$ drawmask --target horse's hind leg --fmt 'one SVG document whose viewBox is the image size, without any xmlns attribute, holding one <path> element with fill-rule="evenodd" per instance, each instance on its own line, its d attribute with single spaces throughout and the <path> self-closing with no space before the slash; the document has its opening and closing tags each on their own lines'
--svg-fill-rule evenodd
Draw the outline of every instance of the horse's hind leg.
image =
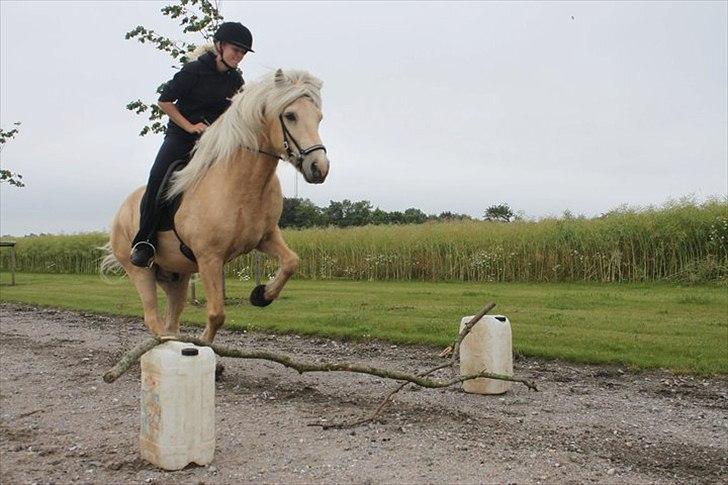
<svg viewBox="0 0 728 485">
<path fill-rule="evenodd" d="M 157 291 L 155 274 L 152 270 L 144 268 L 140 268 L 129 265 L 125 268 L 130 278 L 133 282 L 141 298 L 144 312 L 144 322 L 149 331 L 154 335 L 162 335 L 164 330 L 157 308 Z"/>
<path fill-rule="evenodd" d="M 298 267 L 299 259 L 297 255 L 291 250 L 288 247 L 283 239 L 280 229 L 276 227 L 269 237 L 262 240 L 257 248 L 267 254 L 278 258 L 280 267 L 274 279 L 267 284 L 256 287 L 251 294 L 251 304 L 258 306 L 266 306 L 279 296 L 285 284 L 295 272 Z"/>
<path fill-rule="evenodd" d="M 187 290 L 191 274 L 179 274 L 178 280 L 159 282 L 167 296 L 167 308 L 165 318 L 165 327 L 164 331 L 165 335 L 171 335 L 175 336 L 179 334 L 180 316 L 185 306 Z"/>
<path fill-rule="evenodd" d="M 225 319 L 224 308 L 222 270 L 223 264 L 221 260 L 213 259 L 207 259 L 203 260 L 198 257 L 198 264 L 200 279 L 202 280 L 205 291 L 208 320 L 206 327 L 200 339 L 212 343 L 217 331 L 223 324 Z"/>
</svg>

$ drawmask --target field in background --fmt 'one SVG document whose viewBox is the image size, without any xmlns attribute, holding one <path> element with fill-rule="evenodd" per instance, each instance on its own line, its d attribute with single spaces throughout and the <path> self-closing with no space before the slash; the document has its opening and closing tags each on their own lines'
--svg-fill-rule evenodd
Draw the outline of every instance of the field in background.
<svg viewBox="0 0 728 485">
<path fill-rule="evenodd" d="M 254 284 L 233 279 L 227 279 L 228 296 L 239 299 L 226 305 L 226 328 L 253 329 L 281 333 L 290 332 L 353 339 L 379 339 L 397 343 L 419 343 L 443 347 L 452 341 L 461 317 L 475 313 L 489 300 L 498 303 L 494 313 L 506 314 L 513 322 L 514 350 L 518 354 L 590 363 L 615 363 L 641 368 L 657 367 L 696 373 L 728 373 L 728 293 L 723 286 L 707 285 L 683 287 L 669 284 L 522 284 L 329 281 L 291 281 L 281 299 L 263 310 L 244 303 Z M 18 286 L 7 286 L 9 275 L 3 272 L 0 276 L 0 300 L 136 317 L 142 326 L 140 301 L 130 282 L 125 279 L 109 284 L 92 275 L 18 274 Z M 192 306 L 185 309 L 183 320 L 201 326 L 205 320 L 204 308 Z M 198 283 L 198 294 L 205 295 Z"/>
<path fill-rule="evenodd" d="M 542 282 L 627 282 L 668 281 L 693 283 L 724 281 L 728 280 L 728 202 L 712 201 L 703 204 L 685 203 L 644 210 L 618 210 L 596 219 L 565 218 L 506 223 L 474 221 L 397 226 L 374 226 L 283 231 L 285 238 L 302 259 L 296 278 L 319 280 L 338 278 L 379 281 Z M 81 235 L 26 237 L 17 239 L 18 268 L 26 272 L 91 274 L 97 272 L 101 252 L 96 248 L 106 242 L 108 236 L 99 232 Z M 245 256 L 226 266 L 227 275 L 245 280 L 254 277 L 251 256 Z M 9 250 L 0 251 L 0 268 L 8 270 Z M 275 261 L 265 258 L 264 274 L 275 272 Z"/>
</svg>

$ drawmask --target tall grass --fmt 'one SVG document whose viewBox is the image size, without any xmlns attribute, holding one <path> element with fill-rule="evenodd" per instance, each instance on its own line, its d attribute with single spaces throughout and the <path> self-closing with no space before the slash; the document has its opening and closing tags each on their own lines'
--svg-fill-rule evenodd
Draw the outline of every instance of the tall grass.
<svg viewBox="0 0 728 485">
<path fill-rule="evenodd" d="M 94 232 L 74 235 L 51 235 L 33 236 L 18 238 L 3 238 L 3 240 L 14 240 L 16 244 L 16 270 L 41 273 L 88 274 L 97 273 L 102 252 L 98 247 L 104 245 L 108 240 L 108 235 L 101 232 Z M 4 271 L 9 271 L 11 248 L 3 248 L 0 252 L 0 268 Z"/>
<path fill-rule="evenodd" d="M 507 223 L 471 221 L 400 226 L 375 226 L 298 230 L 285 230 L 284 237 L 302 261 L 297 276 L 310 279 L 401 280 L 498 282 L 546 282 L 569 281 L 632 282 L 667 280 L 690 282 L 728 281 L 728 202 L 710 201 L 705 203 L 674 203 L 659 208 L 615 210 L 600 218 L 588 219 L 547 219 L 536 222 L 522 221 Z M 105 243 L 106 235 L 96 233 L 73 236 L 49 236 L 18 239 L 18 266 L 21 271 L 61 273 L 92 273 L 97 270 L 100 251 L 93 249 Z M 252 256 L 245 256 L 226 266 L 227 274 L 245 279 L 253 277 Z M 266 276 L 276 269 L 275 261 L 265 258 L 263 271 Z M 2 250 L 2 268 L 8 268 L 8 250 Z"/>
</svg>

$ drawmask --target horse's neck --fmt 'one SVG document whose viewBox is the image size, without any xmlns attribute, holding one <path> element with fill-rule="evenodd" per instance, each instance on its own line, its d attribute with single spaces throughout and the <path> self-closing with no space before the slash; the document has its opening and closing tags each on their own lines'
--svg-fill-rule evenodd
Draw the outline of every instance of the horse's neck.
<svg viewBox="0 0 728 485">
<path fill-rule="evenodd" d="M 193 213 L 192 220 L 205 220 L 217 226 L 229 226 L 238 229 L 236 225 L 242 220 L 250 220 L 251 214 L 266 213 L 277 206 L 275 199 L 282 197 L 276 171 L 278 161 L 270 156 L 241 148 L 227 162 L 212 164 L 199 182 L 184 198 L 179 212 L 189 215 Z M 187 229 L 194 232 L 194 228 Z"/>
<path fill-rule="evenodd" d="M 278 161 L 265 154 L 254 152 L 244 149 L 240 149 L 233 159 L 221 167 L 221 174 L 225 184 L 234 188 L 233 192 L 240 193 L 244 193 L 250 195 L 254 194 L 258 195 L 265 190 L 275 176 L 277 167 Z"/>
</svg>

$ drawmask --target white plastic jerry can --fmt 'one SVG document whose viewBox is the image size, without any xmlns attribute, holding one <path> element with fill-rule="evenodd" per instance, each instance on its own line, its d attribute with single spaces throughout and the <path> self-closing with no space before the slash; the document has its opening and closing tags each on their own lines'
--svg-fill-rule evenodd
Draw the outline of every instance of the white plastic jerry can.
<svg viewBox="0 0 728 485">
<path fill-rule="evenodd" d="M 485 315 L 473 327 L 469 333 L 463 340 L 460 347 L 460 370 L 461 376 L 481 373 L 483 371 L 511 376 L 513 375 L 512 338 L 510 322 L 504 315 Z M 507 392 L 512 386 L 512 382 L 485 378 L 478 378 L 463 382 L 463 388 L 465 392 L 483 394 L 501 394 Z M 460 331 L 473 319 L 475 315 L 461 318 Z"/>
<path fill-rule="evenodd" d="M 213 460 L 215 445 L 215 415 L 214 404 L 216 359 L 212 349 L 178 341 L 169 341 L 157 346 L 143 355 L 141 359 L 141 412 L 140 445 L 142 458 L 165 470 L 178 470 L 193 462 L 204 466 Z"/>
</svg>

